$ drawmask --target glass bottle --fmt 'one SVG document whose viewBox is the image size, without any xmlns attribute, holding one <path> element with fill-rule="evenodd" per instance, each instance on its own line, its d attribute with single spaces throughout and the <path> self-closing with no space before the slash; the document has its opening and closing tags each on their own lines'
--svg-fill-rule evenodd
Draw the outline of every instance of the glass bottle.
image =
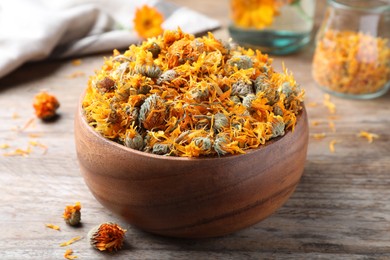
<svg viewBox="0 0 390 260">
<path fill-rule="evenodd" d="M 364 99 L 374 98 L 383 95 L 390 87 L 390 1 L 386 0 L 328 0 L 326 13 L 324 19 L 316 37 L 316 46 L 314 54 L 312 70 L 313 77 L 320 87 L 327 92 L 342 97 Z"/>
<path fill-rule="evenodd" d="M 300 49 L 310 42 L 314 22 L 313 18 L 315 10 L 315 0 L 230 0 L 231 20 L 229 27 L 229 32 L 233 40 L 242 46 L 259 49 L 266 53 L 281 55 L 292 53 Z"/>
</svg>

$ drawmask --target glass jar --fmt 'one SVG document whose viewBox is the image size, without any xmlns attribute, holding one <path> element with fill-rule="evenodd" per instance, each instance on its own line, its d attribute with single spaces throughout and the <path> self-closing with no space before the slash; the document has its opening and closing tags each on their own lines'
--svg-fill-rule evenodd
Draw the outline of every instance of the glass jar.
<svg viewBox="0 0 390 260">
<path fill-rule="evenodd" d="M 315 0 L 231 0 L 231 23 L 229 26 L 229 32 L 233 40 L 242 46 L 259 49 L 266 53 L 282 55 L 294 52 L 300 49 L 310 42 L 314 22 L 313 18 L 315 10 Z"/>
<path fill-rule="evenodd" d="M 342 97 L 364 99 L 374 98 L 383 95 L 390 87 L 390 4 L 388 0 L 328 0 L 326 13 L 324 19 L 316 37 L 316 46 L 313 60 L 312 73 L 315 80 L 322 89 L 329 93 Z"/>
</svg>

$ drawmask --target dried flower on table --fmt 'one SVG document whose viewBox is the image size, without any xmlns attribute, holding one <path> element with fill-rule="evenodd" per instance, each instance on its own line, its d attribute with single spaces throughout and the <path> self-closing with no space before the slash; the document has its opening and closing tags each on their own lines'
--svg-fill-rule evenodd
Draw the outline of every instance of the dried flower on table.
<svg viewBox="0 0 390 260">
<path fill-rule="evenodd" d="M 162 23 L 164 22 L 164 17 L 156 8 L 148 6 L 147 4 L 136 10 L 134 21 L 134 28 L 138 35 L 144 38 L 154 37 L 159 35 L 163 33 Z"/>
<path fill-rule="evenodd" d="M 81 214 L 80 209 L 81 211 L 81 206 L 80 202 L 76 202 L 75 205 L 67 205 L 63 214 L 63 217 L 66 223 L 72 226 L 75 226 L 79 224 L 81 220 Z"/>
<path fill-rule="evenodd" d="M 356 95 L 360 94 L 375 93 L 384 87 L 390 81 L 390 49 L 388 45 L 388 39 L 373 36 L 360 32 L 328 30 L 319 41 L 316 48 L 313 61 L 313 78 L 323 87 L 336 92 Z"/>
<path fill-rule="evenodd" d="M 122 247 L 125 236 L 126 230 L 117 225 L 118 224 L 107 222 L 109 223 L 104 223 L 99 225 L 95 227 L 89 231 L 88 236 L 90 243 L 93 247 L 101 251 L 106 251 L 110 252 L 114 250 L 118 250 Z"/>
<path fill-rule="evenodd" d="M 58 225 L 50 224 L 46 224 L 46 227 L 59 231 L 60 231 L 60 227 Z"/>
<path fill-rule="evenodd" d="M 37 117 L 43 120 L 47 120 L 52 118 L 56 115 L 56 111 L 59 107 L 60 105 L 56 97 L 47 93 L 48 92 L 41 92 L 34 97 L 33 106 L 35 110 L 35 113 Z"/>
<path fill-rule="evenodd" d="M 73 255 L 73 250 L 71 249 L 67 249 L 65 252 L 64 257 L 65 259 L 69 259 L 69 260 L 78 258 L 77 256 Z"/>
<path fill-rule="evenodd" d="M 360 133 L 356 135 L 359 137 L 363 137 L 367 139 L 368 143 L 372 143 L 374 139 L 380 138 L 379 137 L 379 135 L 365 131 L 360 131 Z"/>
<path fill-rule="evenodd" d="M 161 36 L 145 41 L 139 46 L 132 45 L 123 55 L 114 50 L 114 56 L 106 60 L 103 68 L 90 78 L 85 96 L 82 104 L 86 119 L 91 126 L 104 137 L 134 149 L 166 156 L 196 157 L 205 156 L 219 156 L 227 154 L 238 154 L 262 146 L 269 140 L 285 134 L 288 130 L 293 131 L 298 115 L 301 112 L 304 92 L 296 82 L 292 74 L 285 69 L 280 73 L 274 71 L 271 65 L 272 61 L 267 55 L 217 40 L 211 33 L 207 36 L 199 37 L 184 33 L 180 29 L 176 31 L 166 31 Z"/>
</svg>

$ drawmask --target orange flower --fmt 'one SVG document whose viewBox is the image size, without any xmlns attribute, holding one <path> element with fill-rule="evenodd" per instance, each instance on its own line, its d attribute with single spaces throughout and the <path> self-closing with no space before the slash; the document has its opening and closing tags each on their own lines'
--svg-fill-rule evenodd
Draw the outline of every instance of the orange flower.
<svg viewBox="0 0 390 260">
<path fill-rule="evenodd" d="M 80 213 L 81 206 L 80 202 L 76 202 L 74 206 L 70 205 L 66 206 L 65 210 L 63 214 L 63 217 L 66 223 L 73 226 L 77 225 L 80 223 L 81 215 L 81 211 Z"/>
<path fill-rule="evenodd" d="M 136 11 L 134 20 L 135 30 L 139 35 L 140 36 L 144 38 L 154 37 L 159 35 L 163 33 L 162 22 L 163 24 L 164 19 L 163 15 L 155 8 L 145 5 L 138 9 Z"/>
<path fill-rule="evenodd" d="M 35 110 L 35 113 L 37 117 L 43 120 L 47 120 L 52 118 L 56 115 L 56 111 L 60 105 L 56 97 L 51 95 L 46 92 L 41 92 L 34 97 L 33 106 Z"/>
<path fill-rule="evenodd" d="M 113 223 L 104 223 L 92 229 L 88 234 L 89 239 L 92 246 L 101 251 L 107 250 L 109 252 L 120 249 L 122 246 L 126 230 L 121 228 L 117 224 Z"/>
<path fill-rule="evenodd" d="M 250 27 L 259 29 L 263 29 L 265 27 L 270 26 L 273 22 L 274 17 L 279 14 L 279 8 L 284 5 L 293 3 L 291 0 L 283 1 L 279 0 L 232 0 L 231 2 L 232 18 L 236 25 L 242 27 Z"/>
</svg>

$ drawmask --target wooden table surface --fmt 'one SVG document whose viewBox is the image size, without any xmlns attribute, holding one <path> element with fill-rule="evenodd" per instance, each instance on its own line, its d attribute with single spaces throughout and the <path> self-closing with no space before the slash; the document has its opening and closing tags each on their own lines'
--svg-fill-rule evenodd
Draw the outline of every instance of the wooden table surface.
<svg viewBox="0 0 390 260">
<path fill-rule="evenodd" d="M 390 259 L 390 92 L 378 99 L 364 101 L 350 100 L 331 97 L 337 108 L 333 116 L 323 104 L 324 93 L 318 89 L 311 76 L 311 64 L 313 49 L 312 45 L 299 53 L 274 59 L 274 66 L 280 70 L 283 61 L 293 72 L 297 80 L 306 90 L 306 100 L 311 134 L 306 165 L 302 179 L 296 191 L 284 206 L 267 219 L 247 229 L 224 237 L 200 240 L 189 240 L 158 237 L 133 228 L 104 209 L 92 196 L 81 177 L 75 152 L 73 122 L 74 114 L 80 94 L 85 89 L 88 77 L 102 65 L 104 53 L 83 58 L 80 66 L 73 66 L 70 60 L 43 62 L 26 65 L 0 81 L 0 145 L 7 144 L 11 147 L 0 151 L 0 259 L 62 259 L 66 249 L 71 247 L 80 259 L 306 259 Z M 89 246 L 86 237 L 88 230 L 98 224 L 107 221 L 116 222 L 128 230 L 124 249 L 113 254 L 100 253 Z M 33 115 L 32 102 L 33 96 L 43 88 L 56 95 L 61 103 L 59 120 L 47 124 L 35 119 L 27 128 L 22 129 Z M 178 1 L 172 1 L 184 5 L 219 19 L 223 26 L 214 33 L 225 40 L 228 36 L 226 26 L 228 22 L 228 1 Z M 64 206 L 80 201 L 82 205 L 82 226 L 77 228 L 67 227 L 62 218 Z M 26 149 L 32 140 L 48 147 L 46 152 L 42 147 L 34 146 L 30 155 L 25 157 L 20 156 L 8 157 L 1 155 L 19 148 Z M 370 144 L 363 138 L 356 136 L 362 130 L 373 132 L 381 136 Z M 83 236 L 82 240 L 68 247 L 60 247 L 59 244 L 76 236 Z M 60 225 L 62 231 L 56 231 L 45 227 L 46 222 Z M 328 146 L 331 140 L 340 141 L 335 146 L 335 152 L 331 153 Z M 326 132 L 326 137 L 320 140 L 313 138 L 312 134 Z M 317 24 L 322 16 L 323 2 L 319 2 Z M 84 72 L 77 77 L 70 77 L 74 72 Z M 335 124 L 335 132 L 329 126 L 329 121 Z"/>
</svg>

